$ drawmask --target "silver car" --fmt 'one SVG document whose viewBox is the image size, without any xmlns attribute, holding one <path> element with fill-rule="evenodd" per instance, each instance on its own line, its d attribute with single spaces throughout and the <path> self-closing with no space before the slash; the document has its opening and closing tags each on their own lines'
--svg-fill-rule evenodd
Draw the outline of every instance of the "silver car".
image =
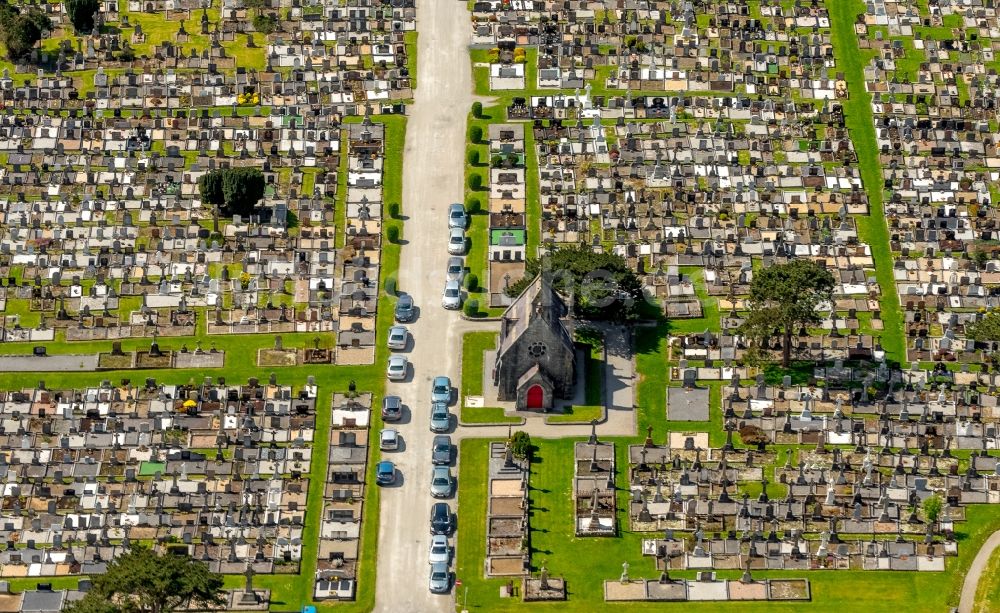
<svg viewBox="0 0 1000 613">
<path fill-rule="evenodd" d="M 429 590 L 434 593 L 442 594 L 448 592 L 450 588 L 450 575 L 448 565 L 444 563 L 435 563 L 430 565 Z"/>
<path fill-rule="evenodd" d="M 449 544 L 447 535 L 432 535 L 429 553 L 429 564 L 443 563 L 447 565 L 450 561 L 451 553 L 451 548 Z"/>
<path fill-rule="evenodd" d="M 387 345 L 390 350 L 405 350 L 408 338 L 408 331 L 406 327 L 398 325 L 392 327 L 389 329 Z"/>
<path fill-rule="evenodd" d="M 461 228 L 450 228 L 449 233 L 448 244 L 447 249 L 449 254 L 454 255 L 464 255 L 466 247 L 465 231 Z"/>
<path fill-rule="evenodd" d="M 456 257 L 449 257 L 446 269 L 447 276 L 446 277 L 446 281 L 455 281 L 461 284 L 465 275 L 465 271 L 464 260 L 460 257 L 454 256 Z"/>
<path fill-rule="evenodd" d="M 400 440 L 398 432 L 394 429 L 382 429 L 380 432 L 380 449 L 383 451 L 394 451 L 399 449 Z"/>
<path fill-rule="evenodd" d="M 458 281 L 448 280 L 442 295 L 442 306 L 447 309 L 459 309 L 462 303 L 461 288 Z"/>
<path fill-rule="evenodd" d="M 464 206 L 459 203 L 454 203 L 449 206 L 448 219 L 450 229 L 451 228 L 465 228 L 468 222 L 468 218 Z"/>
<path fill-rule="evenodd" d="M 454 481 L 449 468 L 446 466 L 434 466 L 432 470 L 431 491 L 432 496 L 436 498 L 446 498 L 451 496 L 453 489 Z"/>
<path fill-rule="evenodd" d="M 408 361 L 406 357 L 401 355 L 394 355 L 389 358 L 387 369 L 387 378 L 390 380 L 397 381 L 405 379 L 407 375 L 408 365 Z"/>
</svg>

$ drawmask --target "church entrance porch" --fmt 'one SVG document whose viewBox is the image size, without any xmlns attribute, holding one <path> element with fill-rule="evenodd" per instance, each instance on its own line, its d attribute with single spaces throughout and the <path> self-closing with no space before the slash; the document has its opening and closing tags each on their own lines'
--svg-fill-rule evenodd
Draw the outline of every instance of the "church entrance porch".
<svg viewBox="0 0 1000 613">
<path fill-rule="evenodd" d="M 544 408 L 544 391 L 541 385 L 535 385 L 530 387 L 527 392 L 526 408 L 530 410 L 535 410 Z"/>
</svg>

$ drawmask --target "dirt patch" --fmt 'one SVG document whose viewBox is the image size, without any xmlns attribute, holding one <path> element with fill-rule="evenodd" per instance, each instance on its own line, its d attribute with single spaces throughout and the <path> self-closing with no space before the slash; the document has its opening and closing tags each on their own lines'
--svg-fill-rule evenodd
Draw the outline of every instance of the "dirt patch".
<svg viewBox="0 0 1000 613">
<path fill-rule="evenodd" d="M 522 481 L 519 479 L 495 479 L 491 481 L 491 496 L 498 497 L 520 497 L 523 491 L 522 486 Z"/>
<path fill-rule="evenodd" d="M 257 361 L 259 366 L 270 366 L 274 367 L 293 366 L 297 365 L 297 354 L 296 350 L 259 349 L 258 352 Z"/>
<path fill-rule="evenodd" d="M 521 505 L 522 497 L 492 497 L 490 500 L 490 516 L 518 516 L 523 514 L 524 510 Z"/>
<path fill-rule="evenodd" d="M 522 557 L 511 557 L 509 558 L 490 558 L 489 571 L 489 575 L 510 575 L 519 576 L 524 574 L 524 563 Z"/>
<path fill-rule="evenodd" d="M 151 356 L 149 352 L 145 351 L 136 352 L 136 369 L 168 368 L 172 366 L 171 351 L 162 351 L 160 356 Z"/>
<path fill-rule="evenodd" d="M 769 596 L 771 600 L 804 600 L 809 599 L 809 587 L 808 580 L 801 579 L 799 580 L 769 580 Z"/>
<path fill-rule="evenodd" d="M 116 370 L 133 368 L 133 355 L 130 353 L 123 355 L 115 355 L 108 353 L 99 353 L 98 366 L 99 368 Z"/>
</svg>

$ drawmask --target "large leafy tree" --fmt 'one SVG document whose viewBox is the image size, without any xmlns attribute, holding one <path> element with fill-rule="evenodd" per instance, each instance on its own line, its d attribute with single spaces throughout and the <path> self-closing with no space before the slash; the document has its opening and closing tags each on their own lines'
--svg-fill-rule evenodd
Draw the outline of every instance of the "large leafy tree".
<svg viewBox="0 0 1000 613">
<path fill-rule="evenodd" d="M 64 0 L 65 10 L 77 33 L 82 34 L 88 34 L 94 29 L 94 17 L 99 8 L 98 0 Z"/>
<path fill-rule="evenodd" d="M 575 316 L 586 319 L 620 321 L 634 319 L 638 316 L 644 298 L 641 281 L 622 257 L 608 253 L 596 253 L 586 248 L 569 246 L 555 248 L 540 259 L 529 259 L 526 263 L 525 276 L 506 290 L 510 296 L 519 295 L 539 274 L 546 273 L 557 291 L 570 299 Z"/>
<path fill-rule="evenodd" d="M 224 605 L 222 576 L 209 570 L 206 565 L 187 556 L 161 555 L 141 546 L 134 546 L 126 553 L 116 558 L 109 564 L 105 573 L 93 577 L 93 586 L 84 598 L 65 609 L 66 613 L 168 613 L 193 607 L 218 607 Z"/>
<path fill-rule="evenodd" d="M 210 171 L 198 178 L 199 192 L 203 201 L 213 206 L 214 231 L 219 232 L 218 219 L 220 214 L 230 217 L 236 214 L 243 215 L 251 214 L 264 193 L 265 183 L 264 176 L 258 168 L 248 167 L 237 167 Z"/>
<path fill-rule="evenodd" d="M 8 60 L 18 60 L 28 55 L 33 47 L 41 38 L 44 31 L 52 29 L 51 22 L 47 16 L 38 9 L 33 7 L 26 10 L 21 10 L 16 6 L 5 1 L 0 0 L 0 39 L 6 49 Z"/>
<path fill-rule="evenodd" d="M 782 364 L 785 368 L 790 367 L 792 339 L 798 327 L 821 322 L 817 309 L 820 304 L 831 300 L 835 281 L 833 275 L 822 265 L 810 260 L 793 260 L 787 263 L 770 266 L 754 273 L 749 296 L 749 313 L 742 327 L 742 332 L 754 343 L 758 345 L 771 337 L 780 336 L 782 340 Z"/>
</svg>

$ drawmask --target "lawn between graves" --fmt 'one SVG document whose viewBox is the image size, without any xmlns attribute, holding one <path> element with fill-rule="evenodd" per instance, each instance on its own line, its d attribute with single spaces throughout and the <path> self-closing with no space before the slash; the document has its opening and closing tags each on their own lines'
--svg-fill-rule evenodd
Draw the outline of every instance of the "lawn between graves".
<svg viewBox="0 0 1000 613">
<path fill-rule="evenodd" d="M 860 238 L 870 246 L 875 264 L 875 275 L 881 290 L 880 302 L 884 327 L 879 339 L 888 359 L 906 365 L 905 343 L 902 314 L 893 276 L 893 262 L 883 204 L 883 182 L 871 107 L 871 96 L 865 89 L 864 67 L 875 52 L 859 50 L 853 26 L 857 16 L 865 12 L 865 4 L 859 0 L 826 0 L 832 27 L 831 35 L 838 69 L 843 72 L 848 86 L 849 98 L 842 101 L 846 122 L 858 159 L 858 166 L 869 201 L 869 215 L 857 218 Z"/>
<path fill-rule="evenodd" d="M 360 392 L 373 392 L 373 406 L 377 406 L 384 391 L 384 367 L 388 353 L 384 339 L 391 324 L 395 297 L 384 291 L 386 282 L 394 283 L 400 256 L 400 245 L 383 241 L 381 257 L 381 280 L 383 291 L 379 299 L 375 364 L 364 366 L 303 365 L 294 367 L 256 367 L 256 349 L 271 346 L 271 335 L 206 335 L 203 314 L 194 336 L 160 339 L 162 349 L 179 349 L 183 343 L 214 342 L 217 348 L 227 352 L 225 369 L 177 369 L 110 371 L 83 373 L 0 373 L 0 389 L 32 387 L 42 379 L 49 388 L 92 386 L 105 379 L 115 382 L 123 378 L 138 382 L 148 377 L 171 383 L 197 382 L 207 375 L 222 375 L 232 382 L 242 382 L 251 377 L 275 372 L 279 383 L 300 387 L 311 374 L 319 388 L 316 409 L 316 426 L 312 457 L 300 573 L 293 575 L 259 575 L 254 579 L 255 588 L 271 590 L 272 608 L 285 611 L 299 608 L 312 600 L 327 463 L 332 393 L 346 391 L 351 380 Z M 320 610 L 369 611 L 374 604 L 379 508 L 379 489 L 370 486 L 365 502 L 359 559 L 356 601 L 348 603 L 316 603 Z M 386 138 L 383 192 L 383 202 L 400 202 L 402 195 L 402 165 L 406 120 L 402 115 L 373 116 L 372 121 L 386 124 Z M 49 343 L 50 353 L 89 353 L 109 350 L 109 342 Z M 310 346 L 315 333 L 282 334 L 286 347 Z M 369 430 L 369 449 L 376 449 L 378 432 L 382 423 L 378 410 L 373 412 Z M 79 577 L 43 578 L 57 589 L 75 587 Z M 30 353 L 35 343 L 4 344 L 3 353 Z M 34 589 L 39 577 L 10 580 L 13 590 Z M 123 350 L 148 347 L 146 339 L 122 340 Z M 238 575 L 229 575 L 224 578 L 227 588 L 241 587 L 245 579 Z M 366 483 L 374 483 L 375 457 L 368 457 Z M 394 225 L 402 229 L 402 221 L 384 217 L 383 231 Z M 347 118 L 346 123 L 359 123 L 362 118 Z"/>
</svg>

